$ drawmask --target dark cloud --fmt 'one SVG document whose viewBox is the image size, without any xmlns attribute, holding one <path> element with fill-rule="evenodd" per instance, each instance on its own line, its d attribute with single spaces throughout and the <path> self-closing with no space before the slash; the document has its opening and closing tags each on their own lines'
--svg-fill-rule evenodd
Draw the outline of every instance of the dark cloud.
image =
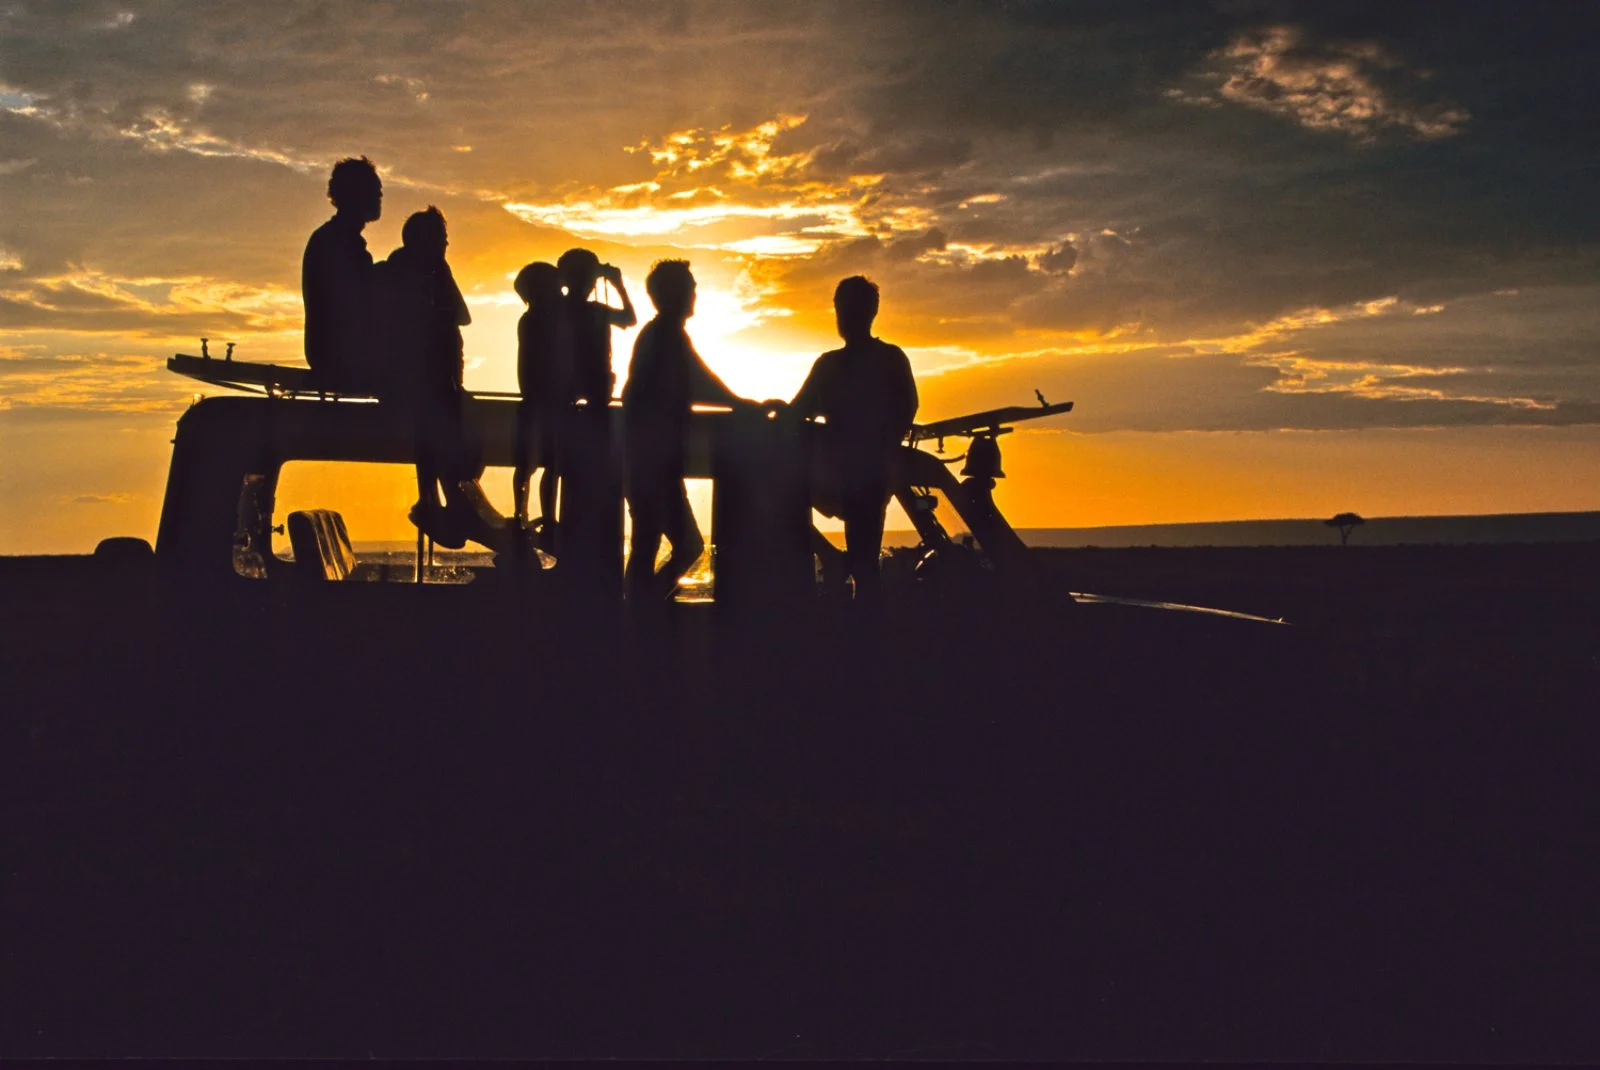
<svg viewBox="0 0 1600 1070">
<path fill-rule="evenodd" d="M 1065 273 L 1070 271 L 1076 263 L 1078 258 L 1077 250 L 1069 243 L 1062 244 L 1039 256 L 1036 262 L 1040 270 L 1049 273 Z"/>
<path fill-rule="evenodd" d="M 888 244 L 884 251 L 890 259 L 899 260 L 914 259 L 928 252 L 945 250 L 947 243 L 946 233 L 937 228 L 932 228 L 924 233 L 894 240 Z"/>
</svg>

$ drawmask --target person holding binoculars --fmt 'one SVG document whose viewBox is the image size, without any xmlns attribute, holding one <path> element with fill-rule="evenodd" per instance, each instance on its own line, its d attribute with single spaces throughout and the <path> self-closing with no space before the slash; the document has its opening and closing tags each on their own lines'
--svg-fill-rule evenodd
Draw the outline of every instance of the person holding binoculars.
<svg viewBox="0 0 1600 1070">
<path fill-rule="evenodd" d="M 564 308 L 572 338 L 572 399 L 584 399 L 588 406 L 604 409 L 611 399 L 616 379 L 612 365 L 611 328 L 629 329 L 638 322 L 635 310 L 624 286 L 620 269 L 612 265 L 602 264 L 592 251 L 576 247 L 562 254 L 556 263 L 565 289 Z M 619 309 L 592 298 L 596 283 L 602 280 L 608 283 L 623 304 Z"/>
</svg>

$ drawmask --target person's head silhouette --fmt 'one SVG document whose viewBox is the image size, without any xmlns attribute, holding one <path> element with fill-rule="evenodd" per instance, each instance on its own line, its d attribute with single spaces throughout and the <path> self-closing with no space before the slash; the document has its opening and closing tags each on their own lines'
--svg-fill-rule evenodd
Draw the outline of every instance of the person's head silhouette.
<svg viewBox="0 0 1600 1070">
<path fill-rule="evenodd" d="M 439 210 L 431 205 L 424 210 L 411 214 L 403 224 L 401 236 L 404 247 L 427 259 L 443 259 L 448 242 L 445 218 Z"/>
<path fill-rule="evenodd" d="M 334 204 L 337 214 L 349 217 L 361 224 L 378 220 L 381 216 L 382 185 L 374 165 L 366 156 L 338 160 L 331 172 L 327 189 L 329 199 Z"/>
<path fill-rule="evenodd" d="M 573 248 L 565 252 L 559 257 L 557 265 L 570 300 L 586 300 L 601 273 L 601 265 L 598 256 L 590 250 L 582 248 Z"/>
<path fill-rule="evenodd" d="M 838 333 L 847 343 L 871 339 L 871 328 L 879 308 L 879 288 L 866 277 L 857 275 L 842 280 L 835 289 L 834 303 Z"/>
<path fill-rule="evenodd" d="M 661 318 L 682 322 L 694 314 L 697 287 L 688 261 L 680 259 L 668 259 L 655 262 L 646 280 L 646 290 Z"/>
<path fill-rule="evenodd" d="M 544 262 L 532 262 L 521 269 L 514 282 L 514 291 L 530 306 L 545 306 L 560 297 L 561 276 L 557 266 Z"/>
</svg>

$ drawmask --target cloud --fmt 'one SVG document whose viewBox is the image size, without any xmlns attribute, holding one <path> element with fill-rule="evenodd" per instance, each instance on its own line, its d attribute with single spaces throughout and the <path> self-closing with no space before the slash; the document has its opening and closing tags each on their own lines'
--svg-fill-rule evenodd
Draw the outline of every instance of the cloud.
<svg viewBox="0 0 1600 1070">
<path fill-rule="evenodd" d="M 381 85 L 402 87 L 418 105 L 424 103 L 429 99 L 429 95 L 421 79 L 408 77 L 387 73 L 374 75 L 373 81 Z"/>
<path fill-rule="evenodd" d="M 118 338 L 251 337 L 252 352 L 296 353 L 298 264 L 305 237 L 329 212 L 322 189 L 328 161 L 364 151 L 384 170 L 387 216 L 366 231 L 376 256 L 392 247 L 403 215 L 433 200 L 450 215 L 456 272 L 471 292 L 503 291 L 505 272 L 582 240 L 624 263 L 688 249 L 706 277 L 742 278 L 790 337 L 828 344 L 830 288 L 844 274 L 868 272 L 884 286 L 884 328 L 914 347 L 971 354 L 975 376 L 999 374 L 1000 358 L 1097 346 L 1123 353 L 1173 347 L 1205 357 L 1187 391 L 1144 419 L 1183 426 L 1248 394 L 1254 410 L 1289 422 L 1333 404 L 1379 416 L 1401 406 L 1467 414 L 1525 406 L 1517 418 L 1566 419 L 1596 397 L 1595 373 L 1577 357 L 1600 333 L 1578 296 L 1600 282 L 1600 238 L 1573 91 L 1593 79 L 1571 19 L 1529 20 L 1512 41 L 1475 8 L 1443 20 L 1413 11 L 1182 3 L 1120 7 L 770 4 L 587 5 L 523 11 L 494 5 L 404 5 L 372 13 L 221 1 L 199 8 L 150 5 L 111 31 L 115 6 L 31 5 L 8 14 L 0 91 L 0 196 L 17 207 L 0 221 L 0 335 L 61 337 L 69 354 Z M 1508 288 L 1539 297 L 1491 307 L 1484 295 Z"/>
<path fill-rule="evenodd" d="M 1070 272 L 1077 262 L 1078 256 L 1076 248 L 1069 242 L 1065 242 L 1060 245 L 1041 255 L 1037 259 L 1037 265 L 1040 270 L 1049 273 L 1065 273 Z"/>
<path fill-rule="evenodd" d="M 30 413 L 59 413 L 73 411 L 92 413 L 179 413 L 192 391 L 185 389 L 184 383 L 165 371 L 165 357 L 151 351 L 137 352 L 126 346 L 114 350 L 70 349 L 69 339 L 44 336 L 44 341 L 29 349 L 10 348 L 0 359 L 0 408 L 11 418 Z"/>
<path fill-rule="evenodd" d="M 1557 403 L 1527 397 L 1486 395 L 1453 391 L 1449 379 L 1462 374 L 1466 369 L 1411 366 L 1362 361 L 1355 362 L 1322 360 L 1296 355 L 1264 355 L 1248 360 L 1251 365 L 1274 368 L 1280 377 L 1263 389 L 1280 394 L 1339 394 L 1374 400 L 1425 401 L 1460 401 L 1528 410 L 1555 411 Z M 1431 385 L 1443 379 L 1442 385 Z"/>
<path fill-rule="evenodd" d="M 91 270 L 82 269 L 66 275 L 28 279 L 11 285 L 0 284 L 0 328 L 142 334 L 161 338 L 198 336 L 209 332 L 247 334 L 298 332 L 303 313 L 299 294 L 281 289 L 250 287 L 203 277 L 159 278 L 119 278 Z"/>
<path fill-rule="evenodd" d="M 59 500 L 61 504 L 74 505 L 117 505 L 126 504 L 134 500 L 136 496 L 129 493 L 115 492 L 104 494 L 80 494 L 63 497 Z"/>
<path fill-rule="evenodd" d="M 1214 76 L 1222 82 L 1212 92 L 1191 93 L 1179 88 L 1168 89 L 1168 96 L 1183 103 L 1211 105 L 1226 101 L 1286 117 L 1309 129 L 1335 131 L 1366 142 L 1384 128 L 1397 128 L 1426 139 L 1460 135 L 1470 117 L 1465 110 L 1445 100 L 1402 103 L 1380 83 L 1393 78 L 1403 65 L 1373 42 L 1333 42 L 1310 48 L 1299 28 L 1280 25 L 1243 33 L 1212 55 Z"/>
<path fill-rule="evenodd" d="M 882 208 L 869 192 L 878 183 L 877 175 L 850 175 L 840 179 L 824 178 L 813 166 L 815 150 L 780 151 L 776 146 L 781 136 L 806 124 L 805 115 L 782 114 L 742 130 L 726 124 L 717 129 L 689 128 L 623 147 L 626 153 L 649 160 L 652 169 L 649 178 L 604 189 L 589 188 L 569 192 L 558 201 L 541 203 L 506 202 L 505 209 L 523 220 L 561 228 L 584 237 L 660 240 L 685 248 L 717 249 L 754 255 L 804 256 L 831 242 L 875 232 L 895 233 L 904 218 Z"/>
<path fill-rule="evenodd" d="M 931 228 L 921 234 L 902 237 L 891 241 L 885 249 L 885 254 L 891 259 L 898 260 L 917 259 L 929 253 L 945 251 L 948 247 L 947 235 L 938 228 Z"/>
<path fill-rule="evenodd" d="M 1281 429 L 1336 430 L 1464 426 L 1600 424 L 1600 403 L 1590 400 L 1559 401 L 1548 406 L 1517 404 L 1504 396 L 1442 391 L 1364 389 L 1353 374 L 1343 385 L 1355 388 L 1302 391 L 1274 389 L 1285 381 L 1281 369 L 1240 354 L 1200 353 L 1185 347 L 1154 347 L 1121 351 L 1047 351 L 1025 357 L 958 363 L 937 374 L 919 376 L 923 419 L 935 419 L 1026 401 L 1038 388 L 1051 400 L 1074 400 L 1075 408 L 1064 428 L 1079 433 L 1277 430 Z"/>
</svg>

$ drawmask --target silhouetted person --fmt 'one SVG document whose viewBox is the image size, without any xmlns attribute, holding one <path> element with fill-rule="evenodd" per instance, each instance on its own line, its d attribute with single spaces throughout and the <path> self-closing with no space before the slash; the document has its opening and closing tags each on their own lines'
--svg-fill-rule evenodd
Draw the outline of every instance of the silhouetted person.
<svg viewBox="0 0 1600 1070">
<path fill-rule="evenodd" d="M 575 247 L 562 254 L 557 264 L 566 292 L 564 305 L 573 340 L 573 397 L 586 399 L 589 406 L 603 410 L 609 402 L 615 383 L 612 361 L 611 328 L 632 328 L 638 321 L 618 268 L 602 264 L 592 251 Z M 620 310 L 590 298 L 599 279 L 606 279 L 616 291 L 622 303 Z"/>
<path fill-rule="evenodd" d="M 553 265 L 536 261 L 521 269 L 513 287 L 529 307 L 518 322 L 518 383 L 522 399 L 519 405 L 516 458 L 513 480 L 514 516 L 519 525 L 527 524 L 529 488 L 536 453 L 544 465 L 539 487 L 540 518 L 545 536 L 552 535 L 559 478 L 555 463 L 559 454 L 558 433 L 563 413 L 574 399 L 572 330 L 563 310 L 560 271 Z"/>
<path fill-rule="evenodd" d="M 686 320 L 695 313 L 696 284 L 686 260 L 663 260 L 653 265 L 645 287 L 658 314 L 645 325 L 636 339 L 623 396 L 626 465 L 625 485 L 632 523 L 632 548 L 624 576 L 628 598 L 644 601 L 667 599 L 706 547 L 685 492 L 686 444 L 693 403 L 740 407 L 753 404 L 737 396 L 702 362 L 686 331 Z M 661 537 L 668 539 L 672 554 L 658 573 L 654 567 Z"/>
<path fill-rule="evenodd" d="M 477 469 L 465 432 L 463 417 L 463 342 L 460 328 L 470 323 L 470 314 L 445 258 L 448 242 L 445 219 L 436 207 L 410 215 L 402 228 L 402 244 L 378 268 L 387 328 L 384 333 L 393 363 L 390 396 L 410 409 L 415 432 L 418 499 L 411 520 L 445 546 L 463 546 L 466 518 L 455 515 L 454 483 L 475 477 Z M 446 488 L 442 505 L 437 491 L 442 482 Z"/>
<path fill-rule="evenodd" d="M 382 185 L 374 166 L 366 157 L 343 159 L 334 165 L 328 183 L 328 195 L 336 210 L 334 216 L 312 233 L 304 252 L 302 268 L 302 293 L 305 310 L 304 352 L 317 384 L 328 389 L 375 391 L 382 387 L 374 356 L 372 292 L 373 260 L 361 232 L 366 224 L 381 218 Z"/>
<path fill-rule="evenodd" d="M 840 281 L 834 295 L 837 328 L 845 346 L 820 356 L 791 404 L 791 412 L 802 418 L 822 418 L 826 425 L 816 437 L 813 492 L 821 511 L 844 519 L 846 571 L 855 579 L 857 598 L 875 599 L 878 592 L 878 569 L 894 454 L 910 428 L 919 403 L 909 361 L 902 349 L 872 336 L 871 329 L 879 307 L 879 289 L 865 277 L 853 276 Z"/>
</svg>

